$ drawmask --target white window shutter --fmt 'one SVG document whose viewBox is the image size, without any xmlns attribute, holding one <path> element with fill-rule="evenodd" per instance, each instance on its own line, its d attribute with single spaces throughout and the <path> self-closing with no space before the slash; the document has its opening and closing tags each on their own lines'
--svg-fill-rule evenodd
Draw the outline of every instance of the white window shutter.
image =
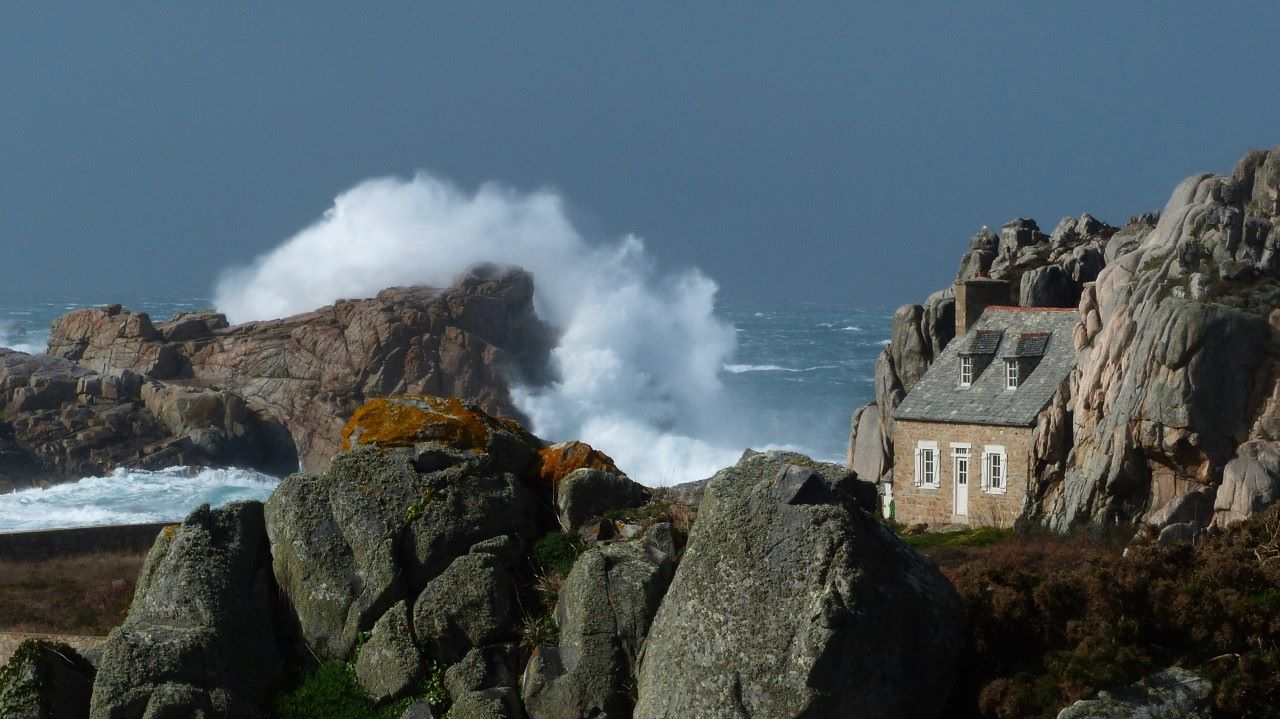
<svg viewBox="0 0 1280 719">
<path fill-rule="evenodd" d="M 981 484 L 982 491 L 988 491 L 990 487 L 990 454 L 985 449 L 982 455 Z"/>
<path fill-rule="evenodd" d="M 915 464 L 914 483 L 917 487 L 921 485 L 922 481 L 922 461 L 921 450 L 918 446 L 914 452 Z"/>
</svg>

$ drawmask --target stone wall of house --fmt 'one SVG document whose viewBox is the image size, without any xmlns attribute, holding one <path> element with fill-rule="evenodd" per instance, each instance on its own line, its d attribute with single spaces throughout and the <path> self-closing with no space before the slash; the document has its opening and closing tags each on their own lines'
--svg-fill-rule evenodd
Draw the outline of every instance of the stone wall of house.
<svg viewBox="0 0 1280 719">
<path fill-rule="evenodd" d="M 1028 486 L 1031 428 L 942 423 L 896 420 L 894 431 L 894 455 L 892 494 L 894 518 L 904 524 L 927 523 L 934 529 L 951 524 L 967 524 L 973 526 L 1012 526 L 1023 510 Z M 982 478 L 982 454 L 985 445 L 1003 445 L 1007 456 L 1006 491 L 1002 493 L 984 492 Z M 955 483 L 952 444 L 966 443 L 971 446 L 970 455 L 967 515 L 955 515 Z M 939 488 L 915 486 L 915 450 L 919 441 L 937 441 Z"/>
</svg>

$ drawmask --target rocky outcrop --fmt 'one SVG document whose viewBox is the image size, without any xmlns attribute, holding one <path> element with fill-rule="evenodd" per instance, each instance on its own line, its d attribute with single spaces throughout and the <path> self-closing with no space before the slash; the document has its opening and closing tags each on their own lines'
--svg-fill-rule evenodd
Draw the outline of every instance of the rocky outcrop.
<svg viewBox="0 0 1280 719">
<path fill-rule="evenodd" d="M 1072 404 L 1073 458 L 1063 475 L 1045 480 L 1037 516 L 1055 528 L 1083 522 L 1146 521 L 1190 493 L 1220 491 L 1218 517 L 1224 522 L 1256 509 L 1273 497 L 1274 475 L 1266 447 L 1280 435 L 1280 315 L 1273 311 L 1280 298 L 1280 256 L 1276 252 L 1277 190 L 1280 186 L 1280 150 L 1246 155 L 1231 176 L 1197 175 L 1178 185 L 1154 228 L 1126 252 L 1116 254 L 1081 301 L 1080 362 Z"/>
<path fill-rule="evenodd" d="M 958 596 L 931 561 L 913 552 L 815 469 L 798 464 L 794 456 L 755 453 L 717 474 L 708 485 L 685 554 L 646 638 L 640 662 L 637 717 L 797 716 L 935 716 L 952 680 L 952 665 L 963 642 L 964 617 Z"/>
<path fill-rule="evenodd" d="M 299 637 L 318 657 L 339 659 L 349 656 L 360 632 L 367 630 L 398 601 L 412 601 L 437 577 L 475 544 L 508 534 L 527 547 L 532 537 L 535 514 L 531 497 L 513 474 L 483 460 L 468 459 L 423 473 L 415 469 L 413 450 L 361 447 L 339 455 L 323 475 L 297 474 L 285 480 L 267 503 L 266 514 L 276 578 L 295 615 Z"/>
<path fill-rule="evenodd" d="M 243 502 L 212 511 L 206 505 L 194 511 L 179 529 L 162 531 L 143 566 L 125 624 L 112 631 L 102 647 L 92 694 L 90 716 L 96 719 L 123 719 L 170 716 L 260 716 L 268 691 L 282 676 L 283 662 L 277 645 L 273 608 L 274 589 L 261 503 Z"/>
<path fill-rule="evenodd" d="M 627 509 L 642 506 L 649 500 L 650 492 L 643 486 L 621 474 L 597 469 L 583 468 L 572 472 L 557 484 L 555 499 L 560 524 L 566 531 L 575 532 L 590 520 L 602 516 L 609 509 Z"/>
<path fill-rule="evenodd" d="M 0 715 L 8 719 L 80 719 L 88 715 L 90 694 L 94 676 L 94 668 L 71 647 L 64 644 L 41 640 L 28 640 L 19 646 L 11 660 L 0 669 Z"/>
<path fill-rule="evenodd" d="M 1185 669 L 1173 667 L 1143 679 L 1128 687 L 1112 692 L 1100 692 L 1097 698 L 1078 701 L 1058 713 L 1057 719 L 1129 719 L 1135 717 L 1148 717 L 1164 719 L 1207 719 L 1211 716 L 1209 705 L 1213 687 L 1209 681 Z"/>
<path fill-rule="evenodd" d="M 342 428 L 353 410 L 369 398 L 401 393 L 427 393 L 468 398 L 494 414 L 520 418 L 507 390 L 513 380 L 538 383 L 546 379 L 546 363 L 555 338 L 533 311 L 533 283 L 528 273 L 485 265 L 471 269 L 446 290 L 423 287 L 385 289 L 372 299 L 338 301 L 333 305 L 288 318 L 229 326 L 223 316 L 210 312 L 182 314 L 165 323 L 153 324 L 145 313 L 131 313 L 118 305 L 75 311 L 55 321 L 47 352 L 104 376 L 139 376 L 145 379 L 179 382 L 194 392 L 230 393 L 241 399 L 246 407 L 285 426 L 305 469 L 322 470 L 339 448 Z"/>
<path fill-rule="evenodd" d="M 676 563 L 669 524 L 660 523 L 650 526 L 642 536 L 633 541 L 601 543 L 582 554 L 567 577 L 556 608 L 556 622 L 560 629 L 559 645 L 536 648 L 523 675 L 523 695 L 531 719 L 578 719 L 595 716 L 631 716 L 635 698 L 630 689 L 634 687 L 639 655 Z"/>
<path fill-rule="evenodd" d="M 25 487 L 31 484 L 105 474 L 119 466 L 152 469 L 181 465 L 222 466 L 233 464 L 281 474 L 295 469 L 297 461 L 292 442 L 281 425 L 251 409 L 237 395 L 147 380 L 132 372 L 106 376 L 61 358 L 0 349 L 0 490 Z"/>
</svg>

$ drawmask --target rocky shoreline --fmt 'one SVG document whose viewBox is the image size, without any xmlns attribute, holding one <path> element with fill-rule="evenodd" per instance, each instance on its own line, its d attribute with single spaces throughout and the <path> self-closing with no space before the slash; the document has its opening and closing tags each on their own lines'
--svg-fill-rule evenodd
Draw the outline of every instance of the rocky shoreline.
<svg viewBox="0 0 1280 719">
<path fill-rule="evenodd" d="M 1180 184 L 1164 211 L 1114 227 L 1086 215 L 1065 220 L 1048 236 L 1024 218 L 974 236 L 958 275 L 1009 280 L 1011 304 L 1077 308 L 1076 367 L 1037 419 L 1034 485 L 1019 529 L 959 537 L 975 546 L 1031 547 L 1034 527 L 1049 528 L 1058 551 L 1078 532 L 1138 534 L 1124 554 L 1001 556 L 948 575 L 882 514 L 876 487 L 892 469 L 892 411 L 954 336 L 955 299 L 944 291 L 899 311 L 876 373 L 877 402 L 854 413 L 847 467 L 789 452 L 750 452 L 704 481 L 667 489 L 644 488 L 601 452 L 578 441 L 552 445 L 524 429 L 506 391 L 512 381 L 544 381 L 553 336 L 532 311 L 532 283 L 523 271 L 480 266 L 447 289 L 393 289 L 291 318 L 230 327 L 218 314 L 196 312 L 159 324 L 117 306 L 75 312 L 57 321 L 46 357 L 0 351 L 0 471 L 14 487 L 121 464 L 253 462 L 292 472 L 267 502 L 200 508 L 155 538 L 125 622 L 85 654 L 51 641 L 26 642 L 0 672 L 0 708 L 6 716 L 110 718 L 335 716 L 570 719 L 609 717 L 1014 717 L 1052 711 L 1063 717 L 1268 715 L 1279 707 L 1280 656 L 1267 641 L 1280 628 L 1280 435 L 1280 234 L 1280 149 L 1249 154 L 1230 177 L 1198 175 Z"/>
</svg>

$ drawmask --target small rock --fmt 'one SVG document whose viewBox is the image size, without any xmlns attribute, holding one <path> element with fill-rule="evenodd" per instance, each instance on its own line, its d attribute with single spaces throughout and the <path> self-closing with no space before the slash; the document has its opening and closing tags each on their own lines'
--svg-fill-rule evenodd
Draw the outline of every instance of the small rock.
<svg viewBox="0 0 1280 719">
<path fill-rule="evenodd" d="M 468 652 L 464 658 L 447 669 L 444 676 L 444 683 L 451 697 L 456 700 L 468 692 L 504 687 L 517 687 L 519 683 L 519 647 L 513 643 L 506 643 L 474 648 Z"/>
<path fill-rule="evenodd" d="M 517 690 L 510 687 L 504 687 L 466 693 L 456 700 L 449 713 L 449 719 L 523 719 L 524 713 Z"/>
<path fill-rule="evenodd" d="M 591 519 L 603 516 L 606 511 L 616 509 L 626 509 L 641 506 L 648 501 L 649 493 L 646 488 L 621 474 L 595 469 L 580 469 L 571 473 L 560 482 L 556 492 L 556 501 L 560 523 L 568 532 L 576 531 Z"/>
<path fill-rule="evenodd" d="M 1078 701 L 1059 712 L 1056 719 L 1125 719 L 1146 717 L 1152 719 L 1209 719 L 1209 700 L 1213 687 L 1209 681 L 1185 669 L 1173 667 L 1147 677 L 1126 688 L 1110 692 L 1100 692 L 1097 698 Z"/>
</svg>

